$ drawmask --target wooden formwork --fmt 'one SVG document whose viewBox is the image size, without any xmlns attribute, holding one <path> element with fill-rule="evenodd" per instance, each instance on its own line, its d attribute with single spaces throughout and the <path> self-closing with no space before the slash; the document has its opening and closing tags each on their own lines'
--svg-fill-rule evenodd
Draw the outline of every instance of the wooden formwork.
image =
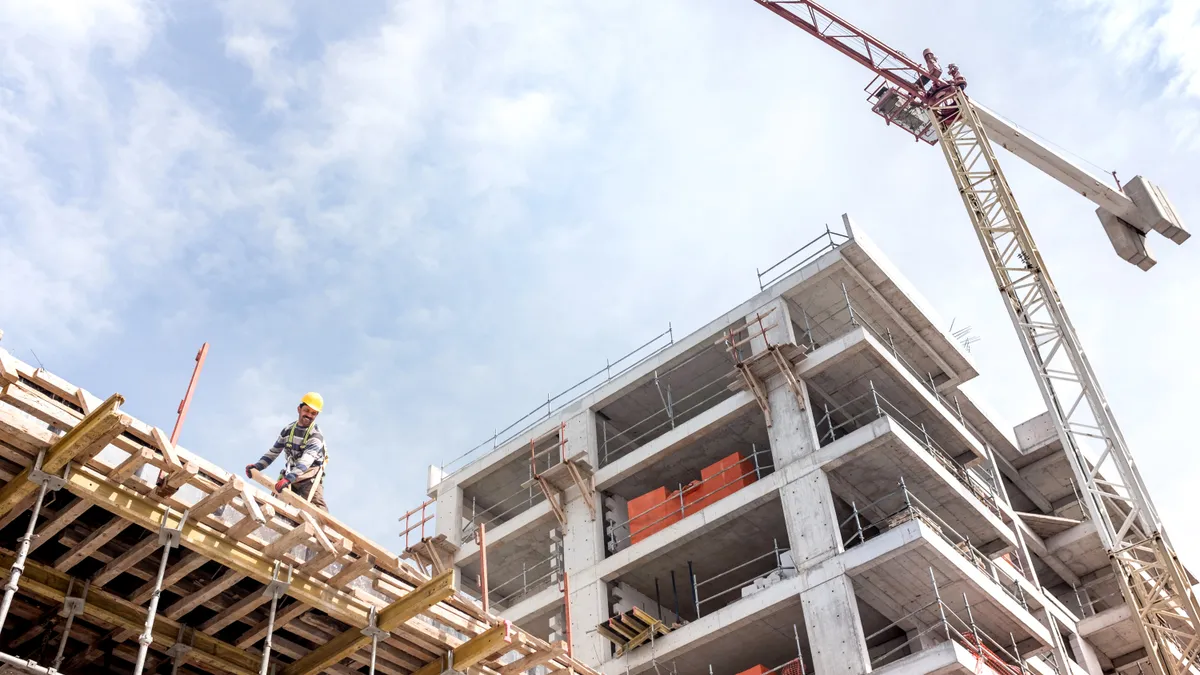
<svg viewBox="0 0 1200 675">
<path fill-rule="evenodd" d="M 169 672 L 178 660 L 178 672 L 258 674 L 273 588 L 280 590 L 271 643 L 272 664 L 278 674 L 365 672 L 371 657 L 371 626 L 383 631 L 377 647 L 377 673 L 435 675 L 449 666 L 467 672 L 513 675 L 542 664 L 553 672 L 595 675 L 595 671 L 565 656 L 563 644 L 550 644 L 484 612 L 473 600 L 458 593 L 455 569 L 431 577 L 332 516 L 289 493 L 274 495 L 172 443 L 163 431 L 120 412 L 121 396 L 101 399 L 0 349 L 0 576 L 9 577 L 44 476 L 66 476 L 61 488 L 45 496 L 10 614 L 0 629 L 0 651 L 51 666 L 72 606 L 80 609 L 71 620 L 60 673 L 131 672 L 164 552 L 162 532 L 177 531 L 178 547 L 166 547 L 168 557 L 150 643 L 147 673 Z M 146 465 L 161 470 L 165 487 L 157 487 L 139 476 Z M 289 567 L 290 583 L 270 586 Z"/>
</svg>

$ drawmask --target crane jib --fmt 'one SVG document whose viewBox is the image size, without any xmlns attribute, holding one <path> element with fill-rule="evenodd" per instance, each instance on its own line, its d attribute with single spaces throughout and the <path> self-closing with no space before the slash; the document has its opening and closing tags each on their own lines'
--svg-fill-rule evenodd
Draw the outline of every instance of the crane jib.
<svg viewBox="0 0 1200 675">
<path fill-rule="evenodd" d="M 963 91 L 966 83 L 953 65 L 948 66 L 949 82 L 941 78 L 941 68 L 927 49 L 924 67 L 816 4 L 805 0 L 753 0 L 874 72 L 887 83 L 870 92 L 874 111 L 919 138 L 937 143 L 942 149 L 1078 484 L 1082 487 L 1081 501 L 1094 524 L 1137 627 L 1151 668 L 1159 675 L 1179 675 L 1195 672 L 1200 661 L 1200 611 L 1191 590 L 1191 578 L 1177 558 L 1098 381 L 998 163 L 988 133 L 995 134 L 1010 151 L 1097 203 L 1100 220 L 1120 256 L 1146 270 L 1154 263 L 1144 243 L 1146 233 L 1157 231 L 1178 244 L 1189 236 L 1165 193 L 1139 176 L 1113 191 L 988 111 L 986 123 Z M 1055 650 L 1057 660 L 1069 658 L 1059 639 Z"/>
</svg>

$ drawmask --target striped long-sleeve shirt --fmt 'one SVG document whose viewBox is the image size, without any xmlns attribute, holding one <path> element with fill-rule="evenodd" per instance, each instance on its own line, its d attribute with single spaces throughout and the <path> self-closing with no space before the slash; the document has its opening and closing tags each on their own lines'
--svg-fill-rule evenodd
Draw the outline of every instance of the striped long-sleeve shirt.
<svg viewBox="0 0 1200 675">
<path fill-rule="evenodd" d="M 294 483 L 299 475 L 312 468 L 322 465 L 326 458 L 325 441 L 316 422 L 306 427 L 301 427 L 295 421 L 282 430 L 274 445 L 256 463 L 256 467 L 263 472 L 282 452 L 285 457 L 285 464 L 281 476 Z"/>
</svg>

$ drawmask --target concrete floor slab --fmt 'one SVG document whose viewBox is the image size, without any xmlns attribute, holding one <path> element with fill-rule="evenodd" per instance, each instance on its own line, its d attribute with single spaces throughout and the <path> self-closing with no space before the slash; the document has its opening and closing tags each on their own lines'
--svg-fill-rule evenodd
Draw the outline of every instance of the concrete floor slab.
<svg viewBox="0 0 1200 675">
<path fill-rule="evenodd" d="M 978 545 L 1000 539 L 1013 546 L 1017 544 L 1015 536 L 994 511 L 966 487 L 961 476 L 955 474 L 927 448 L 922 445 L 902 425 L 885 416 L 824 447 L 818 453 L 835 493 L 845 501 L 859 505 L 863 524 L 878 520 L 903 505 L 903 495 L 899 493 L 901 478 L 918 507 L 937 515 L 949 528 Z"/>
<path fill-rule="evenodd" d="M 970 561 L 925 523 L 913 520 L 898 526 L 844 553 L 847 572 L 853 580 L 859 597 L 905 630 L 913 630 L 919 625 L 934 625 L 941 621 L 931 576 L 936 577 L 941 600 L 966 622 L 966 603 L 970 602 L 971 612 L 980 631 L 996 639 L 1012 634 L 1019 642 L 1031 638 L 1045 646 L 1051 645 L 1048 630 L 1022 605 L 1020 600 L 1009 595 L 992 575 L 992 571 Z M 1001 582 L 1011 587 L 1011 579 L 1000 578 Z"/>
</svg>

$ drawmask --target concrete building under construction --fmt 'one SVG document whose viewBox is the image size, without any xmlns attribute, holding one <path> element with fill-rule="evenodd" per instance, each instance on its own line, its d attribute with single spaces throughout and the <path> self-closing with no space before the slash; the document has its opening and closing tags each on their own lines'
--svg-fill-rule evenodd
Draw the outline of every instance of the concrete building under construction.
<svg viewBox="0 0 1200 675">
<path fill-rule="evenodd" d="M 560 396 L 455 464 L 431 470 L 429 498 L 436 507 L 436 533 L 407 548 L 410 556 L 430 566 L 459 569 L 465 586 L 494 612 L 547 643 L 566 642 L 572 657 L 607 675 L 657 673 L 736 675 L 744 673 L 1087 673 L 1136 672 L 1145 666 L 1142 641 L 1048 414 L 1009 427 L 960 387 L 978 375 L 963 346 L 865 236 L 844 217 L 845 233 L 829 231 L 759 276 L 761 292 L 682 340 L 668 335 Z M 408 533 L 428 515 L 408 513 Z"/>
</svg>

